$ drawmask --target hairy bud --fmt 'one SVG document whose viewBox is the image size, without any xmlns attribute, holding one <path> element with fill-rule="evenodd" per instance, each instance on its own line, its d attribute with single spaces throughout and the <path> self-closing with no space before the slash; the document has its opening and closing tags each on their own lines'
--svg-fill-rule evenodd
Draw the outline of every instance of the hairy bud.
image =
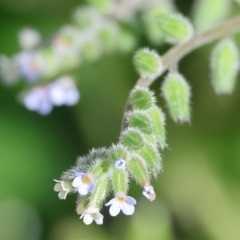
<svg viewBox="0 0 240 240">
<path fill-rule="evenodd" d="M 165 98 L 170 114 L 174 121 L 178 122 L 186 122 L 190 121 L 190 96 L 191 98 L 190 88 L 187 82 L 183 76 L 181 74 L 177 73 L 169 73 L 164 82 L 162 88 L 162 93 L 164 98 Z"/>
<path fill-rule="evenodd" d="M 179 14 L 171 14 L 173 15 L 163 16 L 160 18 L 159 18 L 158 22 L 160 30 L 161 31 L 163 32 L 165 36 L 167 41 L 174 44 L 180 42 L 185 41 L 192 37 L 193 33 L 193 28 L 189 20 L 181 15 Z"/>
<path fill-rule="evenodd" d="M 115 144 L 113 144 L 110 149 L 109 151 L 109 155 L 110 159 L 115 161 L 116 160 L 122 158 L 120 159 L 125 159 L 126 161 L 127 157 L 127 151 L 126 147 L 121 144 L 113 145 Z"/>
<path fill-rule="evenodd" d="M 236 83 L 236 76 L 239 69 L 239 55 L 237 47 L 232 39 L 225 39 L 221 41 L 220 41 L 214 49 L 212 53 L 211 63 L 212 71 L 212 83 L 215 91 L 219 94 L 228 94 L 232 93 Z"/>
<path fill-rule="evenodd" d="M 142 77 L 153 77 L 157 75 L 161 70 L 162 68 L 162 64 L 160 56 L 155 51 L 147 49 L 148 48 L 144 48 L 137 51 L 134 56 L 133 61 L 137 71 Z"/>
</svg>

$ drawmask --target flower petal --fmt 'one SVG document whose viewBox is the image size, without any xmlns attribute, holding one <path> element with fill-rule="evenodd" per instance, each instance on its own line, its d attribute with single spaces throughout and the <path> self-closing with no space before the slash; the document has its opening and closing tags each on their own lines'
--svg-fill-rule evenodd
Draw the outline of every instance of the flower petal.
<svg viewBox="0 0 240 240">
<path fill-rule="evenodd" d="M 118 215 L 120 211 L 120 207 L 119 204 L 115 203 L 114 205 L 113 203 L 109 209 L 109 212 L 112 217 L 113 215 L 113 217 Z"/>
<path fill-rule="evenodd" d="M 129 196 L 126 197 L 126 202 L 130 205 L 136 205 L 136 200 L 133 198 Z"/>
<path fill-rule="evenodd" d="M 66 199 L 67 193 L 69 192 L 65 191 L 60 191 L 58 195 L 60 200 L 61 198 L 62 200 Z"/>
<path fill-rule="evenodd" d="M 96 223 L 96 224 L 101 225 L 103 224 L 103 218 L 104 216 L 100 213 L 98 213 L 96 217 L 94 219 Z"/>
<path fill-rule="evenodd" d="M 109 206 L 110 205 L 115 204 L 116 200 L 116 198 L 111 199 L 107 204 L 106 202 L 105 206 Z"/>
<path fill-rule="evenodd" d="M 85 214 L 83 218 L 83 222 L 87 225 L 91 224 L 93 222 L 93 218 L 92 217 L 90 214 Z"/>
<path fill-rule="evenodd" d="M 121 208 L 122 212 L 126 215 L 132 215 L 134 213 L 135 209 L 134 205 L 130 205 L 126 203 L 123 203 L 121 206 Z"/>
<path fill-rule="evenodd" d="M 54 187 L 54 191 L 58 192 L 62 190 L 61 183 L 56 183 Z"/>
<path fill-rule="evenodd" d="M 74 187 L 78 188 L 79 186 L 80 184 L 81 186 L 82 180 L 80 175 L 79 177 L 77 177 L 73 180 L 72 185 Z"/>
<path fill-rule="evenodd" d="M 79 194 L 83 196 L 88 194 L 89 193 L 88 186 L 84 184 L 82 184 L 78 189 Z"/>
<path fill-rule="evenodd" d="M 95 187 L 95 182 L 92 182 L 88 188 L 88 192 L 92 193 Z"/>
<path fill-rule="evenodd" d="M 62 181 L 61 183 L 62 189 L 66 191 L 71 190 L 72 186 L 70 185 L 72 184 L 67 181 Z"/>
</svg>

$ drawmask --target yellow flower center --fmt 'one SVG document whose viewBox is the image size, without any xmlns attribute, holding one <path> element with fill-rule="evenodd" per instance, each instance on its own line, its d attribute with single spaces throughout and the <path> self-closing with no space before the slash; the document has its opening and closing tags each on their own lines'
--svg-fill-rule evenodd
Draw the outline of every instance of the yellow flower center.
<svg viewBox="0 0 240 240">
<path fill-rule="evenodd" d="M 92 178 L 87 175 L 84 175 L 82 178 L 83 183 L 89 185 L 92 183 Z"/>
</svg>

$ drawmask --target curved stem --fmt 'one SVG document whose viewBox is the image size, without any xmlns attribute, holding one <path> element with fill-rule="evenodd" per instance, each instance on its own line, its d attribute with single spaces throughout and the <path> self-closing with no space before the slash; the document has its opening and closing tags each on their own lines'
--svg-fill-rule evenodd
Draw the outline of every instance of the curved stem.
<svg viewBox="0 0 240 240">
<path fill-rule="evenodd" d="M 178 62 L 182 58 L 186 55 L 199 47 L 209 43 L 219 38 L 233 34 L 240 31 L 240 15 L 224 22 L 213 28 L 209 30 L 205 31 L 201 33 L 197 33 L 190 39 L 177 45 L 170 49 L 167 53 L 163 55 L 162 60 L 163 67 L 157 76 L 145 78 L 140 78 L 137 82 L 134 87 L 135 88 L 139 86 L 144 87 L 148 87 L 159 77 L 166 71 L 170 69 L 172 65 Z M 125 108 L 122 123 L 122 131 L 126 126 L 126 112 L 130 109 L 129 102 L 128 98 Z"/>
</svg>

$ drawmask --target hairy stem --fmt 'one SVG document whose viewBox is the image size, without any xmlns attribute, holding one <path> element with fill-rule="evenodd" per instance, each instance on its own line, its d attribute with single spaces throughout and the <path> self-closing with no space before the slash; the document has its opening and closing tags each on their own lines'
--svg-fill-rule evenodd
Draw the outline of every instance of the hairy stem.
<svg viewBox="0 0 240 240">
<path fill-rule="evenodd" d="M 213 28 L 209 30 L 200 33 L 196 33 L 192 38 L 185 42 L 179 44 L 170 49 L 167 53 L 163 55 L 162 60 L 163 67 L 157 76 L 145 78 L 140 78 L 137 82 L 134 87 L 135 88 L 139 86 L 144 87 L 148 87 L 159 77 L 166 71 L 168 70 L 182 58 L 186 55 L 194 50 L 219 38 L 224 37 L 237 32 L 240 31 L 240 15 L 224 22 Z M 126 112 L 130 109 L 129 102 L 128 98 L 125 108 L 122 123 L 122 130 L 126 128 Z"/>
</svg>

